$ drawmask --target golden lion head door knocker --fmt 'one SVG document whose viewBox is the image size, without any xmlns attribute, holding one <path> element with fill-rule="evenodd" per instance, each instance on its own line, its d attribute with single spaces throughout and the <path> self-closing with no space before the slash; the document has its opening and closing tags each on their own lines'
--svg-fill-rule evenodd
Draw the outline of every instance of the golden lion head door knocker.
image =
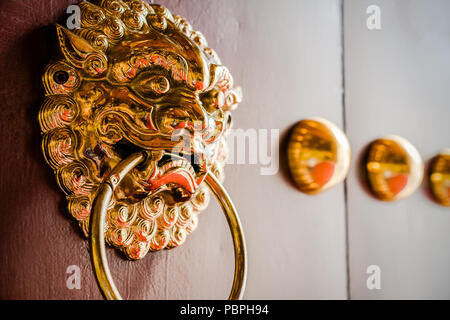
<svg viewBox="0 0 450 320">
<path fill-rule="evenodd" d="M 78 222 L 85 235 L 90 238 L 92 262 L 99 286 L 106 299 L 121 299 L 110 274 L 105 253 L 105 242 L 119 249 L 131 260 L 142 259 L 148 252 L 178 247 L 196 227 L 198 213 L 208 205 L 209 188 L 219 201 L 226 215 L 233 237 L 236 258 L 234 282 L 229 299 L 241 298 L 245 287 L 246 271 L 246 249 L 240 222 L 230 198 L 220 183 L 224 178 L 223 169 L 227 152 L 225 137 L 231 126 L 231 112 L 241 100 L 240 89 L 233 86 L 233 79 L 227 68 L 222 65 L 216 53 L 209 47 L 203 35 L 192 29 L 188 22 L 179 16 L 173 15 L 164 7 L 139 0 L 101 0 L 94 3 L 84 1 L 79 4 L 81 12 L 81 28 L 70 30 L 58 25 L 56 30 L 60 51 L 60 59 L 48 65 L 43 74 L 45 97 L 39 113 L 39 122 L 43 133 L 42 148 L 46 161 L 54 170 L 59 185 L 66 195 L 69 212 Z"/>
</svg>

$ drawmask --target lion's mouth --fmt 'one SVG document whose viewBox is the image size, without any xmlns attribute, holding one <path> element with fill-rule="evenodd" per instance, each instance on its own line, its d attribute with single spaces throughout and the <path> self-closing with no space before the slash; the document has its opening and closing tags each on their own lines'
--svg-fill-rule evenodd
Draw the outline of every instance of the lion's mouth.
<svg viewBox="0 0 450 320">
<path fill-rule="evenodd" d="M 154 193 L 165 188 L 168 189 L 176 189 L 182 192 L 183 196 L 182 198 L 190 198 L 195 193 L 202 182 L 206 174 L 206 168 L 204 164 L 200 164 L 198 159 L 202 159 L 198 156 L 186 156 L 186 158 L 181 155 L 166 152 L 162 158 L 157 163 L 148 179 L 141 179 L 140 183 L 148 193 Z"/>
<path fill-rule="evenodd" d="M 212 141 L 205 141 L 205 136 L 209 137 L 209 132 L 203 122 L 197 123 L 189 117 L 187 113 L 179 107 L 163 108 L 157 118 L 162 121 L 155 121 L 155 115 L 147 112 L 137 117 L 129 111 L 119 107 L 111 107 L 101 111 L 97 117 L 99 135 L 106 140 L 115 145 L 115 151 L 124 150 L 120 153 L 123 157 L 132 152 L 140 150 L 153 154 L 162 154 L 162 157 L 147 162 L 146 170 L 136 175 L 136 181 L 140 186 L 140 197 L 147 193 L 156 193 L 164 190 L 181 193 L 182 197 L 176 197 L 184 200 L 190 198 L 198 189 L 206 174 L 206 145 Z M 219 133 L 213 132 L 214 139 L 220 137 Z"/>
</svg>

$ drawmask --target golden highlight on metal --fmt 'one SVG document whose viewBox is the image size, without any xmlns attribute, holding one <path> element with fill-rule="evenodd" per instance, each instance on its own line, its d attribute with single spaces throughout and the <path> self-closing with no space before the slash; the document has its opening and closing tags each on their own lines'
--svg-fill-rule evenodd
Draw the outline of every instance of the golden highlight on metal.
<svg viewBox="0 0 450 320">
<path fill-rule="evenodd" d="M 120 300 L 122 299 L 113 281 L 108 265 L 105 249 L 104 236 L 104 232 L 107 209 L 109 203 L 116 188 L 127 174 L 140 163 L 145 159 L 145 154 L 140 152 L 131 155 L 116 166 L 111 173 L 109 177 L 105 179 L 101 185 L 93 206 L 93 212 L 91 218 L 91 254 L 92 262 L 97 281 L 105 299 L 112 300 Z M 206 178 L 205 181 L 219 202 L 226 216 L 232 235 L 235 254 L 235 269 L 233 285 L 229 297 L 230 300 L 241 299 L 245 289 L 247 269 L 247 258 L 245 240 L 240 221 L 231 199 L 226 191 L 214 175 L 209 173 Z"/>
<path fill-rule="evenodd" d="M 432 159 L 430 166 L 429 173 L 429 185 L 434 198 L 438 203 L 444 206 L 450 206 L 450 149 L 446 149 Z"/>
<path fill-rule="evenodd" d="M 366 177 L 372 192 L 378 199 L 385 201 L 391 201 L 400 199 L 409 196 L 418 188 L 422 181 L 424 164 L 420 155 L 416 148 L 408 141 L 401 137 L 393 135 L 389 135 L 385 137 L 378 139 L 371 143 L 367 151 L 364 167 Z"/>
<path fill-rule="evenodd" d="M 105 243 L 120 250 L 130 260 L 142 259 L 150 252 L 175 248 L 181 245 L 197 227 L 199 213 L 208 207 L 211 192 L 218 197 L 232 230 L 236 254 L 236 271 L 235 282 L 230 298 L 239 298 L 242 294 L 245 282 L 245 245 L 240 224 L 233 205 L 221 184 L 225 177 L 224 170 L 228 150 L 226 137 L 232 126 L 232 112 L 242 99 L 240 88 L 235 86 L 231 73 L 208 43 L 202 33 L 194 29 L 183 17 L 173 14 L 163 6 L 140 0 L 95 0 L 79 2 L 81 28 L 70 30 L 58 24 L 54 31 L 59 50 L 45 69 L 42 78 L 45 97 L 42 103 L 38 118 L 42 134 L 42 151 L 47 162 L 53 170 L 58 184 L 66 196 L 68 212 L 78 223 L 85 236 L 91 238 L 93 261 L 98 281 L 106 298 L 120 298 L 109 273 L 104 253 Z"/>
<path fill-rule="evenodd" d="M 349 170 L 351 154 L 349 143 L 344 133 L 335 125 L 326 119 L 318 118 L 301 120 L 293 129 L 289 138 L 287 153 L 288 165 L 292 178 L 300 191 L 309 194 L 314 194 L 325 191 L 344 180 Z"/>
</svg>

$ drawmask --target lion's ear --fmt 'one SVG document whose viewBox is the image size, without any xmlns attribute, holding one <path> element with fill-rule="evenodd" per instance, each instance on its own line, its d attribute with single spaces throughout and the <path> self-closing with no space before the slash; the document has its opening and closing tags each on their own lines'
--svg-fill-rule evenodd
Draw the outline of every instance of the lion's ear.
<svg viewBox="0 0 450 320">
<path fill-rule="evenodd" d="M 60 48 L 67 61 L 77 68 L 82 68 L 83 64 L 86 60 L 89 54 L 95 53 L 99 53 L 99 51 L 91 46 L 86 40 L 60 25 L 56 25 L 56 28 L 59 45 Z"/>
</svg>

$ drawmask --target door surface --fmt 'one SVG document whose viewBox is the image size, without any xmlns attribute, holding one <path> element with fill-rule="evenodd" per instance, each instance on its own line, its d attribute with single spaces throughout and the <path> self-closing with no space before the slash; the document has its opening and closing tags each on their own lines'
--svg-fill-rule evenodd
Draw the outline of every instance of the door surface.
<svg viewBox="0 0 450 320">
<path fill-rule="evenodd" d="M 450 240 L 448 229 L 450 222 L 449 209 L 432 202 L 425 183 L 411 197 L 392 203 L 384 203 L 372 198 L 363 187 L 358 172 L 359 153 L 371 139 L 390 133 L 405 137 L 417 148 L 426 162 L 450 144 L 450 110 L 448 85 L 450 81 L 450 24 L 448 17 L 450 1 L 344 1 L 345 64 L 345 99 L 346 131 L 355 152 L 351 171 L 347 180 L 348 208 L 350 292 L 351 298 L 378 299 L 446 299 L 450 298 L 450 278 L 446 274 L 450 264 L 449 246 Z M 366 8 L 376 3 L 381 10 L 381 30 L 369 30 L 364 23 Z M 380 290 L 368 290 L 366 286 L 367 267 L 371 265 L 379 265 L 382 275 L 382 285 Z"/>
<path fill-rule="evenodd" d="M 236 84 L 242 87 L 244 99 L 234 114 L 234 127 L 258 134 L 258 148 L 267 147 L 278 170 L 269 176 L 260 170 L 268 167 L 261 156 L 253 163 L 227 164 L 225 185 L 239 212 L 246 236 L 249 259 L 246 299 L 450 298 L 450 278 L 447 274 L 450 264 L 449 209 L 433 203 L 423 186 L 408 198 L 392 203 L 383 203 L 371 197 L 359 176 L 359 164 L 363 150 L 371 140 L 388 133 L 404 136 L 418 148 L 425 160 L 450 144 L 449 108 L 450 54 L 450 2 L 444 0 L 422 1 L 254 0 L 160 0 L 172 13 L 181 15 L 202 32 L 233 74 Z M 48 0 L 0 1 L 0 96 L 1 108 L 0 259 L 0 299 L 102 299 L 90 263 L 89 244 L 65 210 L 66 202 L 42 156 L 37 115 L 42 97 L 40 75 L 49 58 L 48 26 L 61 21 L 67 7 L 78 1 Z M 218 204 L 212 200 L 208 208 L 200 215 L 198 229 L 179 248 L 148 254 L 142 261 L 127 261 L 114 249 L 107 250 L 111 270 L 119 290 L 125 299 L 223 299 L 228 296 L 233 276 L 234 258 L 231 238 L 225 218 Z M 352 165 L 347 181 L 321 194 L 310 196 L 300 193 L 289 179 L 283 154 L 289 129 L 300 119 L 317 116 L 326 118 L 345 130 L 352 147 Z M 368 290 L 366 269 L 372 264 L 381 268 L 381 290 Z M 367 8 L 375 3 L 381 10 L 381 29 L 371 30 L 367 27 Z M 80 289 L 69 289 L 66 284 L 69 266 L 80 267 L 82 278 Z M 271 144 L 270 132 L 280 132 Z"/>
</svg>

